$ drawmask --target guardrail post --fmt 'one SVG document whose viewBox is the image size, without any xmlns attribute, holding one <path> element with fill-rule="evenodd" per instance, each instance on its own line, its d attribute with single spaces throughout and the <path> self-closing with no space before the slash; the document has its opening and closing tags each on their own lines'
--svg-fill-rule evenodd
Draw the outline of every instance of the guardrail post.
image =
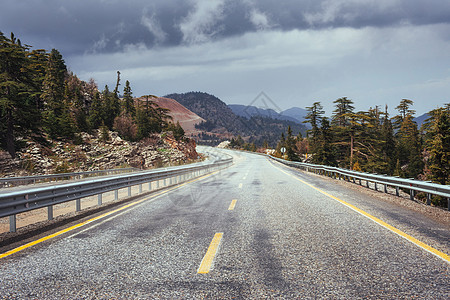
<svg viewBox="0 0 450 300">
<path fill-rule="evenodd" d="M 11 215 L 10 217 L 9 215 L 10 227 L 10 232 L 16 232 L 16 215 Z"/>
<path fill-rule="evenodd" d="M 131 196 L 131 186 L 129 186 L 128 189 L 128 196 Z"/>
<path fill-rule="evenodd" d="M 377 186 L 377 182 L 374 182 L 374 185 L 375 191 L 378 191 Z"/>
<path fill-rule="evenodd" d="M 48 220 L 52 220 L 53 218 L 53 205 L 51 205 L 47 207 Z"/>
<path fill-rule="evenodd" d="M 384 184 L 384 193 L 385 193 L 389 192 L 387 190 L 387 184 Z"/>
<path fill-rule="evenodd" d="M 366 180 L 366 187 L 369 188 L 369 180 Z"/>
<path fill-rule="evenodd" d="M 139 193 L 142 193 L 142 184 L 139 184 Z"/>
<path fill-rule="evenodd" d="M 414 190 L 410 189 L 410 200 L 414 200 Z"/>
<path fill-rule="evenodd" d="M 102 204 L 102 193 L 98 194 L 98 206 L 101 206 Z"/>
<path fill-rule="evenodd" d="M 361 180 L 361 178 L 359 178 L 359 185 L 362 185 Z"/>
<path fill-rule="evenodd" d="M 163 182 L 163 185 L 165 188 L 166 184 L 166 177 Z"/>
<path fill-rule="evenodd" d="M 396 196 L 399 196 L 399 187 L 398 186 L 394 187 L 396 188 Z"/>
<path fill-rule="evenodd" d="M 427 200 L 426 204 L 429 205 L 431 205 L 431 194 L 427 193 Z"/>
<path fill-rule="evenodd" d="M 152 184 L 151 180 L 148 185 L 148 190 L 151 191 Z"/>
<path fill-rule="evenodd" d="M 156 182 L 156 188 L 159 189 L 160 182 L 158 179 Z"/>
<path fill-rule="evenodd" d="M 81 211 L 81 199 L 76 199 L 76 210 L 77 212 Z"/>
<path fill-rule="evenodd" d="M 113 191 L 115 192 L 115 199 L 113 200 L 118 200 L 118 190 Z"/>
<path fill-rule="evenodd" d="M 447 198 L 447 202 L 448 208 L 447 208 L 449 212 L 450 210 L 450 198 Z"/>
</svg>

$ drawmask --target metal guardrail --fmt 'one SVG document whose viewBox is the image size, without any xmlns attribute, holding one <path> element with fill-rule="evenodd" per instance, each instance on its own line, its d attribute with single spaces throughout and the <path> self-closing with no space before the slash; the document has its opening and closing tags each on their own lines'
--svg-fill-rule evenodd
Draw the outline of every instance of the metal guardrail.
<svg viewBox="0 0 450 300">
<path fill-rule="evenodd" d="M 94 176 L 117 174 L 126 172 L 141 171 L 141 169 L 135 168 L 121 168 L 117 169 L 99 170 L 81 172 L 76 172 L 56 174 L 42 175 L 30 176 L 12 177 L 8 177 L 0 178 L 0 188 L 3 187 L 22 185 L 30 184 L 34 184 L 41 181 L 52 181 L 60 179 L 64 179 L 66 180 L 72 178 L 79 179 Z"/>
<path fill-rule="evenodd" d="M 356 179 L 361 186 L 361 181 L 365 181 L 368 188 L 370 183 L 375 184 L 375 189 L 378 190 L 378 184 L 384 185 L 384 192 L 387 193 L 387 187 L 391 186 L 396 189 L 396 196 L 399 196 L 399 188 L 408 189 L 410 192 L 410 199 L 413 200 L 416 193 L 419 192 L 423 192 L 427 194 L 427 205 L 431 205 L 431 195 L 437 195 L 447 198 L 448 204 L 448 210 L 450 210 L 450 185 L 442 185 L 429 182 L 390 176 L 353 171 L 345 169 L 333 167 L 297 162 L 289 161 L 266 155 L 270 158 L 286 165 L 302 169 L 306 171 L 335 178 L 356 182 Z"/>
<path fill-rule="evenodd" d="M 232 157 L 217 156 L 214 160 L 177 167 L 147 171 L 137 173 L 117 175 L 105 178 L 100 178 L 51 186 L 30 188 L 24 190 L 0 193 L 0 217 L 10 216 L 10 232 L 16 232 L 16 214 L 36 209 L 48 207 L 48 220 L 53 219 L 53 205 L 76 200 L 76 210 L 81 211 L 81 199 L 89 196 L 98 195 L 98 204 L 102 205 L 102 194 L 111 191 L 115 191 L 115 200 L 118 200 L 118 190 L 124 188 L 128 187 L 128 196 L 131 196 L 131 187 L 139 184 L 139 191 L 142 192 L 142 184 L 149 183 L 149 191 L 151 188 L 151 183 L 157 180 L 157 189 L 161 180 L 164 188 L 226 167 L 233 163 Z"/>
</svg>

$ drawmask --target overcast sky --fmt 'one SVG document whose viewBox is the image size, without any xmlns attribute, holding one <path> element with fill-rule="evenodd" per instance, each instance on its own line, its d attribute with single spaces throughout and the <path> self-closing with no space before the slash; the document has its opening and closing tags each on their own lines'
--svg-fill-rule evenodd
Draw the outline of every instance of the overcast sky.
<svg viewBox="0 0 450 300">
<path fill-rule="evenodd" d="M 330 115 L 335 99 L 346 96 L 354 101 L 357 110 L 366 110 L 371 107 L 388 105 L 392 114 L 402 98 L 412 99 L 418 115 L 450 102 L 450 0 L 179 0 L 2 0 L 0 12 L 0 29 L 7 37 L 11 31 L 26 44 L 49 50 L 56 48 L 62 53 L 69 68 L 85 81 L 93 77 L 102 89 L 107 84 L 114 87 L 117 69 L 122 73 L 122 89 L 126 80 L 130 81 L 134 95 L 153 94 L 160 96 L 176 92 L 201 91 L 213 94 L 228 104 L 263 104 L 253 101 L 262 91 L 272 100 L 276 109 L 311 106 L 313 102 L 320 101 Z"/>
</svg>

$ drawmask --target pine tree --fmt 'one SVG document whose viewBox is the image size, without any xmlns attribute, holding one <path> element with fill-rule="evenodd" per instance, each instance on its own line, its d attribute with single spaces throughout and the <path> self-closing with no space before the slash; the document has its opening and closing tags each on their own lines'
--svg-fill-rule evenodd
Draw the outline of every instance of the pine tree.
<svg viewBox="0 0 450 300">
<path fill-rule="evenodd" d="M 382 151 L 383 159 L 386 163 L 386 167 L 383 172 L 389 174 L 387 175 L 392 175 L 394 171 L 394 164 L 397 160 L 395 156 L 396 149 L 395 146 L 394 132 L 392 123 L 389 117 L 388 108 L 386 104 L 384 116 L 382 124 L 381 133 Z"/>
<path fill-rule="evenodd" d="M 6 38 L 0 31 L 0 146 L 5 148 L 14 159 L 16 153 L 15 140 L 17 134 L 22 134 L 36 127 L 40 119 L 36 104 L 33 100 L 33 96 L 36 92 L 30 68 L 30 61 L 27 56 L 27 47 L 21 45 L 20 41 L 16 40 L 13 34 L 11 34 L 11 39 Z"/>
<path fill-rule="evenodd" d="M 92 101 L 88 117 L 89 127 L 89 128 L 96 129 L 97 129 L 101 126 L 104 119 L 104 105 L 99 92 L 96 92 Z"/>
<path fill-rule="evenodd" d="M 173 134 L 176 140 L 179 140 L 183 138 L 185 134 L 185 132 L 183 128 L 181 126 L 179 122 L 178 120 L 176 124 L 170 123 L 167 129 L 168 131 L 172 131 Z"/>
<path fill-rule="evenodd" d="M 88 111 L 90 102 L 87 98 L 85 87 L 86 83 L 82 81 L 75 75 L 71 72 L 72 73 L 68 73 L 65 85 L 65 89 L 64 98 L 70 114 L 73 120 L 73 127 L 76 127 L 76 132 L 89 132 L 90 130 L 88 120 Z"/>
<path fill-rule="evenodd" d="M 37 110 L 42 110 L 44 106 L 41 98 L 43 82 L 44 82 L 48 57 L 46 51 L 42 49 L 34 50 L 28 53 L 29 66 L 30 72 L 32 75 L 32 80 L 33 92 L 30 96 L 34 99 Z"/>
<path fill-rule="evenodd" d="M 337 126 L 344 127 L 348 126 L 348 120 L 349 116 L 353 111 L 354 110 L 353 101 L 349 99 L 346 98 L 348 97 L 343 97 L 338 99 L 333 102 L 334 103 L 336 108 L 333 112 L 333 116 L 332 123 Z"/>
<path fill-rule="evenodd" d="M 308 131 L 308 136 L 310 143 L 309 143 L 311 148 L 309 152 L 315 152 L 316 142 L 317 144 L 317 139 L 320 134 L 319 124 L 321 117 L 324 113 L 322 105 L 318 102 L 314 102 L 312 106 L 310 107 L 305 107 L 308 112 L 303 123 L 310 123 L 312 129 Z"/>
<path fill-rule="evenodd" d="M 169 109 L 161 108 L 150 99 L 157 97 L 152 95 L 146 95 L 142 97 L 145 99 L 145 102 L 138 105 L 136 115 L 136 121 L 138 128 L 138 139 L 141 139 L 145 137 L 148 137 L 150 133 L 159 133 L 168 126 L 168 122 L 171 118 L 168 114 Z"/>
<path fill-rule="evenodd" d="M 104 111 L 103 118 L 104 124 L 111 130 L 113 129 L 114 121 L 115 118 L 120 115 L 120 104 L 118 96 L 115 92 L 110 92 L 108 85 L 105 85 L 105 87 L 101 95 L 103 106 Z"/>
<path fill-rule="evenodd" d="M 410 177 L 415 178 L 423 171 L 422 151 L 422 147 L 419 132 L 417 128 L 417 124 L 413 120 L 412 115 L 406 115 L 405 119 L 403 119 L 400 129 L 397 133 L 398 143 L 398 155 L 401 164 L 406 166 L 406 169 L 404 171 L 406 176 Z"/>
<path fill-rule="evenodd" d="M 64 99 L 65 85 L 65 81 L 67 73 L 67 69 L 61 54 L 56 49 L 52 49 L 48 57 L 45 77 L 43 83 L 43 91 L 41 95 L 41 98 L 44 104 L 44 119 L 45 125 L 49 133 L 52 138 L 58 137 L 70 137 L 74 133 L 73 123 L 71 119 L 68 106 Z"/>
<path fill-rule="evenodd" d="M 430 179 L 434 182 L 445 185 L 446 184 L 450 184 L 450 104 L 447 104 L 447 108 L 439 108 L 429 112 L 430 118 L 427 119 L 424 126 L 427 130 L 427 141 L 426 145 L 430 152 L 430 163 L 429 168 L 431 172 Z"/>
<path fill-rule="evenodd" d="M 404 119 L 409 115 L 413 116 L 415 114 L 415 110 L 411 110 L 410 107 L 415 103 L 411 100 L 407 99 L 402 99 L 400 103 L 396 108 L 399 112 L 398 116 L 393 117 L 393 123 L 394 129 L 399 129 L 401 126 Z"/>
<path fill-rule="evenodd" d="M 292 134 L 292 130 L 290 126 L 288 126 L 287 133 L 285 141 L 285 145 L 286 151 L 285 155 L 287 155 L 287 159 L 291 161 L 299 161 L 299 158 L 296 152 L 296 145 L 295 140 Z"/>
<path fill-rule="evenodd" d="M 124 92 L 122 106 L 122 111 L 134 117 L 136 116 L 136 109 L 134 104 L 134 100 L 132 96 L 132 92 L 131 90 L 130 83 L 127 79 L 124 89 Z"/>
<path fill-rule="evenodd" d="M 384 144 L 383 139 L 383 132 L 381 114 L 377 105 L 374 109 L 370 108 L 368 112 L 360 112 L 360 126 L 356 135 L 355 142 L 355 147 L 356 159 L 361 170 L 368 171 L 374 173 L 380 173 L 385 174 L 390 167 L 384 157 L 383 148 Z"/>
<path fill-rule="evenodd" d="M 358 120 L 359 116 L 353 113 L 354 108 L 352 100 L 343 97 L 334 101 L 336 109 L 333 112 L 332 122 L 333 127 L 332 127 L 337 154 L 340 165 L 343 167 L 351 168 L 353 165 L 354 148 L 355 130 L 358 125 Z"/>
<path fill-rule="evenodd" d="M 321 121 L 320 134 L 317 145 L 316 150 L 312 159 L 313 163 L 330 166 L 336 166 L 337 164 L 335 155 L 335 150 L 333 144 L 333 138 L 329 120 L 325 117 L 322 117 Z"/>
</svg>

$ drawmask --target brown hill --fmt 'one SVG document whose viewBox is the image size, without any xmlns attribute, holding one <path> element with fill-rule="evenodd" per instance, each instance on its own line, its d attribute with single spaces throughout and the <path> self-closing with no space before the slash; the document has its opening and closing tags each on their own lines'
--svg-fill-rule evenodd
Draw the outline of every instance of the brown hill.
<svg viewBox="0 0 450 300">
<path fill-rule="evenodd" d="M 157 105 L 163 108 L 169 109 L 171 111 L 168 113 L 173 119 L 173 123 L 179 122 L 182 128 L 184 129 L 187 136 L 195 136 L 202 132 L 194 127 L 195 125 L 205 121 L 205 120 L 182 105 L 173 99 L 161 97 L 152 99 Z"/>
</svg>

